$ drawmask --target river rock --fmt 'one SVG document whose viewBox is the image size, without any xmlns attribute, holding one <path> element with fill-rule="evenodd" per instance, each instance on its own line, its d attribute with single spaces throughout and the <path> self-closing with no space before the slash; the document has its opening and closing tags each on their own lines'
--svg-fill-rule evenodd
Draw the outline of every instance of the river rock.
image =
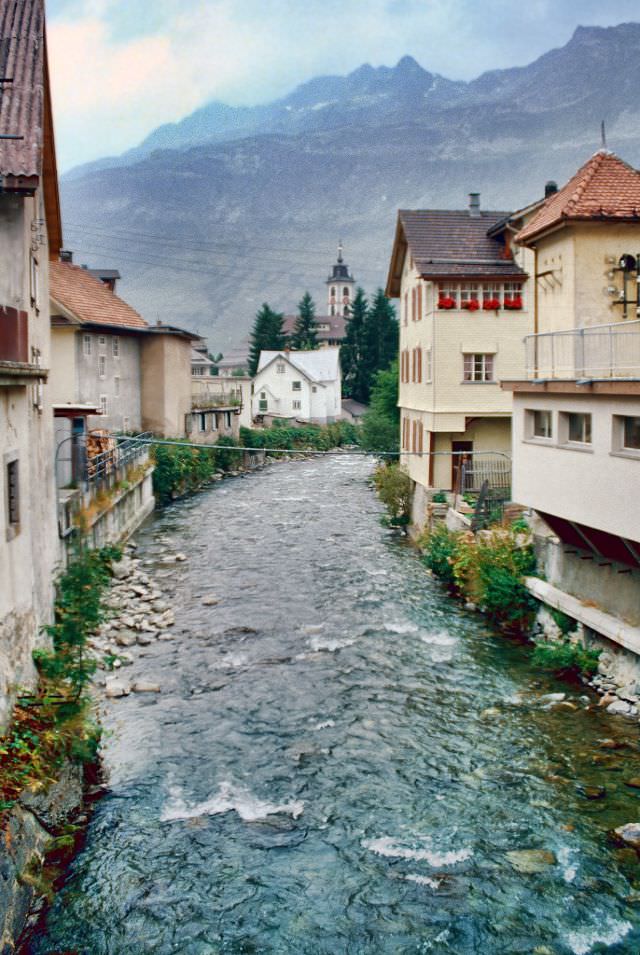
<svg viewBox="0 0 640 955">
<path fill-rule="evenodd" d="M 130 687 L 129 685 L 117 680 L 109 680 L 106 684 L 105 694 L 107 698 L 120 698 L 129 695 L 130 691 Z"/>
<path fill-rule="evenodd" d="M 179 552 L 180 553 L 175 554 L 174 558 L 176 562 L 183 562 L 187 560 L 187 556 L 183 553 Z"/>
<path fill-rule="evenodd" d="M 630 715 L 632 708 L 631 704 L 623 700 L 616 699 L 607 706 L 607 712 L 613 715 Z"/>
<path fill-rule="evenodd" d="M 544 695 L 539 698 L 539 702 L 545 704 L 551 704 L 563 702 L 566 698 L 566 693 L 550 693 Z"/>
<path fill-rule="evenodd" d="M 586 798 L 590 800 L 598 800 L 606 797 L 606 791 L 605 787 L 599 786 L 584 786 L 579 788 L 579 792 Z"/>
<path fill-rule="evenodd" d="M 209 596 L 205 596 L 202 600 L 202 604 L 205 606 L 214 606 L 220 603 L 220 599 L 211 595 Z"/>
<path fill-rule="evenodd" d="M 158 619 L 161 626 L 165 627 L 169 627 L 175 625 L 175 615 L 173 610 L 169 609 L 162 614 Z"/>
<path fill-rule="evenodd" d="M 136 681 L 132 686 L 132 691 L 135 693 L 160 693 L 161 691 L 159 684 L 146 681 Z"/>
<path fill-rule="evenodd" d="M 111 572 L 114 578 L 118 580 L 124 580 L 132 575 L 134 568 L 134 561 L 129 557 L 123 556 L 121 560 L 113 562 L 111 566 Z"/>
<path fill-rule="evenodd" d="M 120 631 L 116 637 L 116 644 L 121 647 L 128 647 L 133 646 L 136 642 L 137 638 L 136 634 L 130 631 Z"/>
<path fill-rule="evenodd" d="M 500 716 L 500 712 L 497 708 L 493 707 L 489 707 L 481 712 L 480 717 L 483 720 L 490 720 L 498 718 Z"/>
<path fill-rule="evenodd" d="M 555 865 L 557 861 L 554 853 L 550 850 L 536 849 L 530 849 L 528 850 L 520 850 L 510 851 L 506 853 L 506 858 L 515 870 L 524 874 L 533 874 L 543 872 L 551 865 Z"/>
<path fill-rule="evenodd" d="M 153 638 L 150 633 L 144 632 L 140 632 L 137 636 L 137 644 L 141 646 L 147 646 L 153 643 Z"/>
<path fill-rule="evenodd" d="M 636 849 L 640 849 L 640 823 L 628 823 L 614 830 L 615 834 L 624 842 Z"/>
<path fill-rule="evenodd" d="M 640 777 L 634 777 L 627 780 L 625 784 L 630 787 L 640 789 Z"/>
<path fill-rule="evenodd" d="M 165 612 L 170 608 L 166 601 L 159 599 L 154 599 L 152 604 L 152 608 L 155 613 L 161 613 Z"/>
</svg>

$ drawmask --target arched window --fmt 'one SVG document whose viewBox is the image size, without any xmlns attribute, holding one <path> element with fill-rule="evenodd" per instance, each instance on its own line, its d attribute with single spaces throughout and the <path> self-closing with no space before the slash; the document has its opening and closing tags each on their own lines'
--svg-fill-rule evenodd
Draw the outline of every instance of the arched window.
<svg viewBox="0 0 640 955">
<path fill-rule="evenodd" d="M 333 287 L 331 289 L 331 296 L 334 297 L 335 297 L 336 293 L 336 289 L 337 288 Z"/>
<path fill-rule="evenodd" d="M 350 293 L 349 287 L 345 286 L 343 289 L 343 296 L 348 297 L 349 297 Z"/>
<path fill-rule="evenodd" d="M 331 305 L 330 308 L 330 312 L 331 316 L 335 316 L 336 312 L 335 309 L 335 305 Z"/>
<path fill-rule="evenodd" d="M 348 316 L 349 314 L 349 306 L 347 305 L 345 305 L 343 309 L 343 314 L 344 316 Z"/>
</svg>

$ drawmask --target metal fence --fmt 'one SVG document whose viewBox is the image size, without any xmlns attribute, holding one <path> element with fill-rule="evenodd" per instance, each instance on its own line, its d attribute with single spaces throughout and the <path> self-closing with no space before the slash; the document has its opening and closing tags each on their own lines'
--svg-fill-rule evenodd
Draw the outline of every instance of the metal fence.
<svg viewBox="0 0 640 955">
<path fill-rule="evenodd" d="M 528 379 L 607 379 L 640 377 L 640 319 L 568 330 L 525 336 L 526 374 Z"/>
<path fill-rule="evenodd" d="M 478 495 L 486 482 L 491 496 L 508 499 L 511 487 L 511 461 L 506 458 L 489 455 L 472 455 L 469 461 L 463 459 L 459 472 L 458 487 L 454 490 L 461 495 L 468 494 Z"/>
</svg>

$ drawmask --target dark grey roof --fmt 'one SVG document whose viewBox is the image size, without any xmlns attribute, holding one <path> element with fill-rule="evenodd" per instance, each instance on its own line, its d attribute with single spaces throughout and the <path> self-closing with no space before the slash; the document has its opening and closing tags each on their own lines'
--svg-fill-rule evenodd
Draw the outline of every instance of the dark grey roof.
<svg viewBox="0 0 640 955">
<path fill-rule="evenodd" d="M 467 277 L 498 277 L 523 276 L 523 271 L 512 259 L 502 242 L 487 233 L 498 223 L 509 218 L 509 212 L 483 211 L 477 216 L 470 215 L 468 210 L 400 210 L 399 217 L 410 253 L 420 274 L 426 278 Z"/>
</svg>

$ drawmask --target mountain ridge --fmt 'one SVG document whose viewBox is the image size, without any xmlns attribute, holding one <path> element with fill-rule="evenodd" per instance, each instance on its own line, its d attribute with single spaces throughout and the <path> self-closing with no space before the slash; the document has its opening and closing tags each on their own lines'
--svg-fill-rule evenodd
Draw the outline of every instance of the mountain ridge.
<svg viewBox="0 0 640 955">
<path fill-rule="evenodd" d="M 72 223 L 67 243 L 93 264 L 116 264 L 124 275 L 123 293 L 150 320 L 169 313 L 165 320 L 209 334 L 214 346 L 223 348 L 244 337 L 262 300 L 289 312 L 308 287 L 323 306 L 323 281 L 340 234 L 346 242 L 346 256 L 357 278 L 371 290 L 384 281 L 397 208 L 465 206 L 467 191 L 482 191 L 484 208 L 519 207 L 541 196 L 545 180 L 565 181 L 600 145 L 600 122 L 606 118 L 610 144 L 634 165 L 640 161 L 640 108 L 634 94 L 640 83 L 640 23 L 608 27 L 578 27 L 566 45 L 549 51 L 528 65 L 488 72 L 469 82 L 446 80 L 405 56 L 392 68 L 365 64 L 344 77 L 315 77 L 271 105 L 238 108 L 212 103 L 183 120 L 181 145 L 170 146 L 176 123 L 158 146 L 158 129 L 132 152 L 109 163 L 76 169 L 61 181 L 64 218 Z M 213 111 L 217 130 L 212 140 L 209 109 Z M 142 244 L 136 244 L 126 229 L 138 231 Z"/>
</svg>

